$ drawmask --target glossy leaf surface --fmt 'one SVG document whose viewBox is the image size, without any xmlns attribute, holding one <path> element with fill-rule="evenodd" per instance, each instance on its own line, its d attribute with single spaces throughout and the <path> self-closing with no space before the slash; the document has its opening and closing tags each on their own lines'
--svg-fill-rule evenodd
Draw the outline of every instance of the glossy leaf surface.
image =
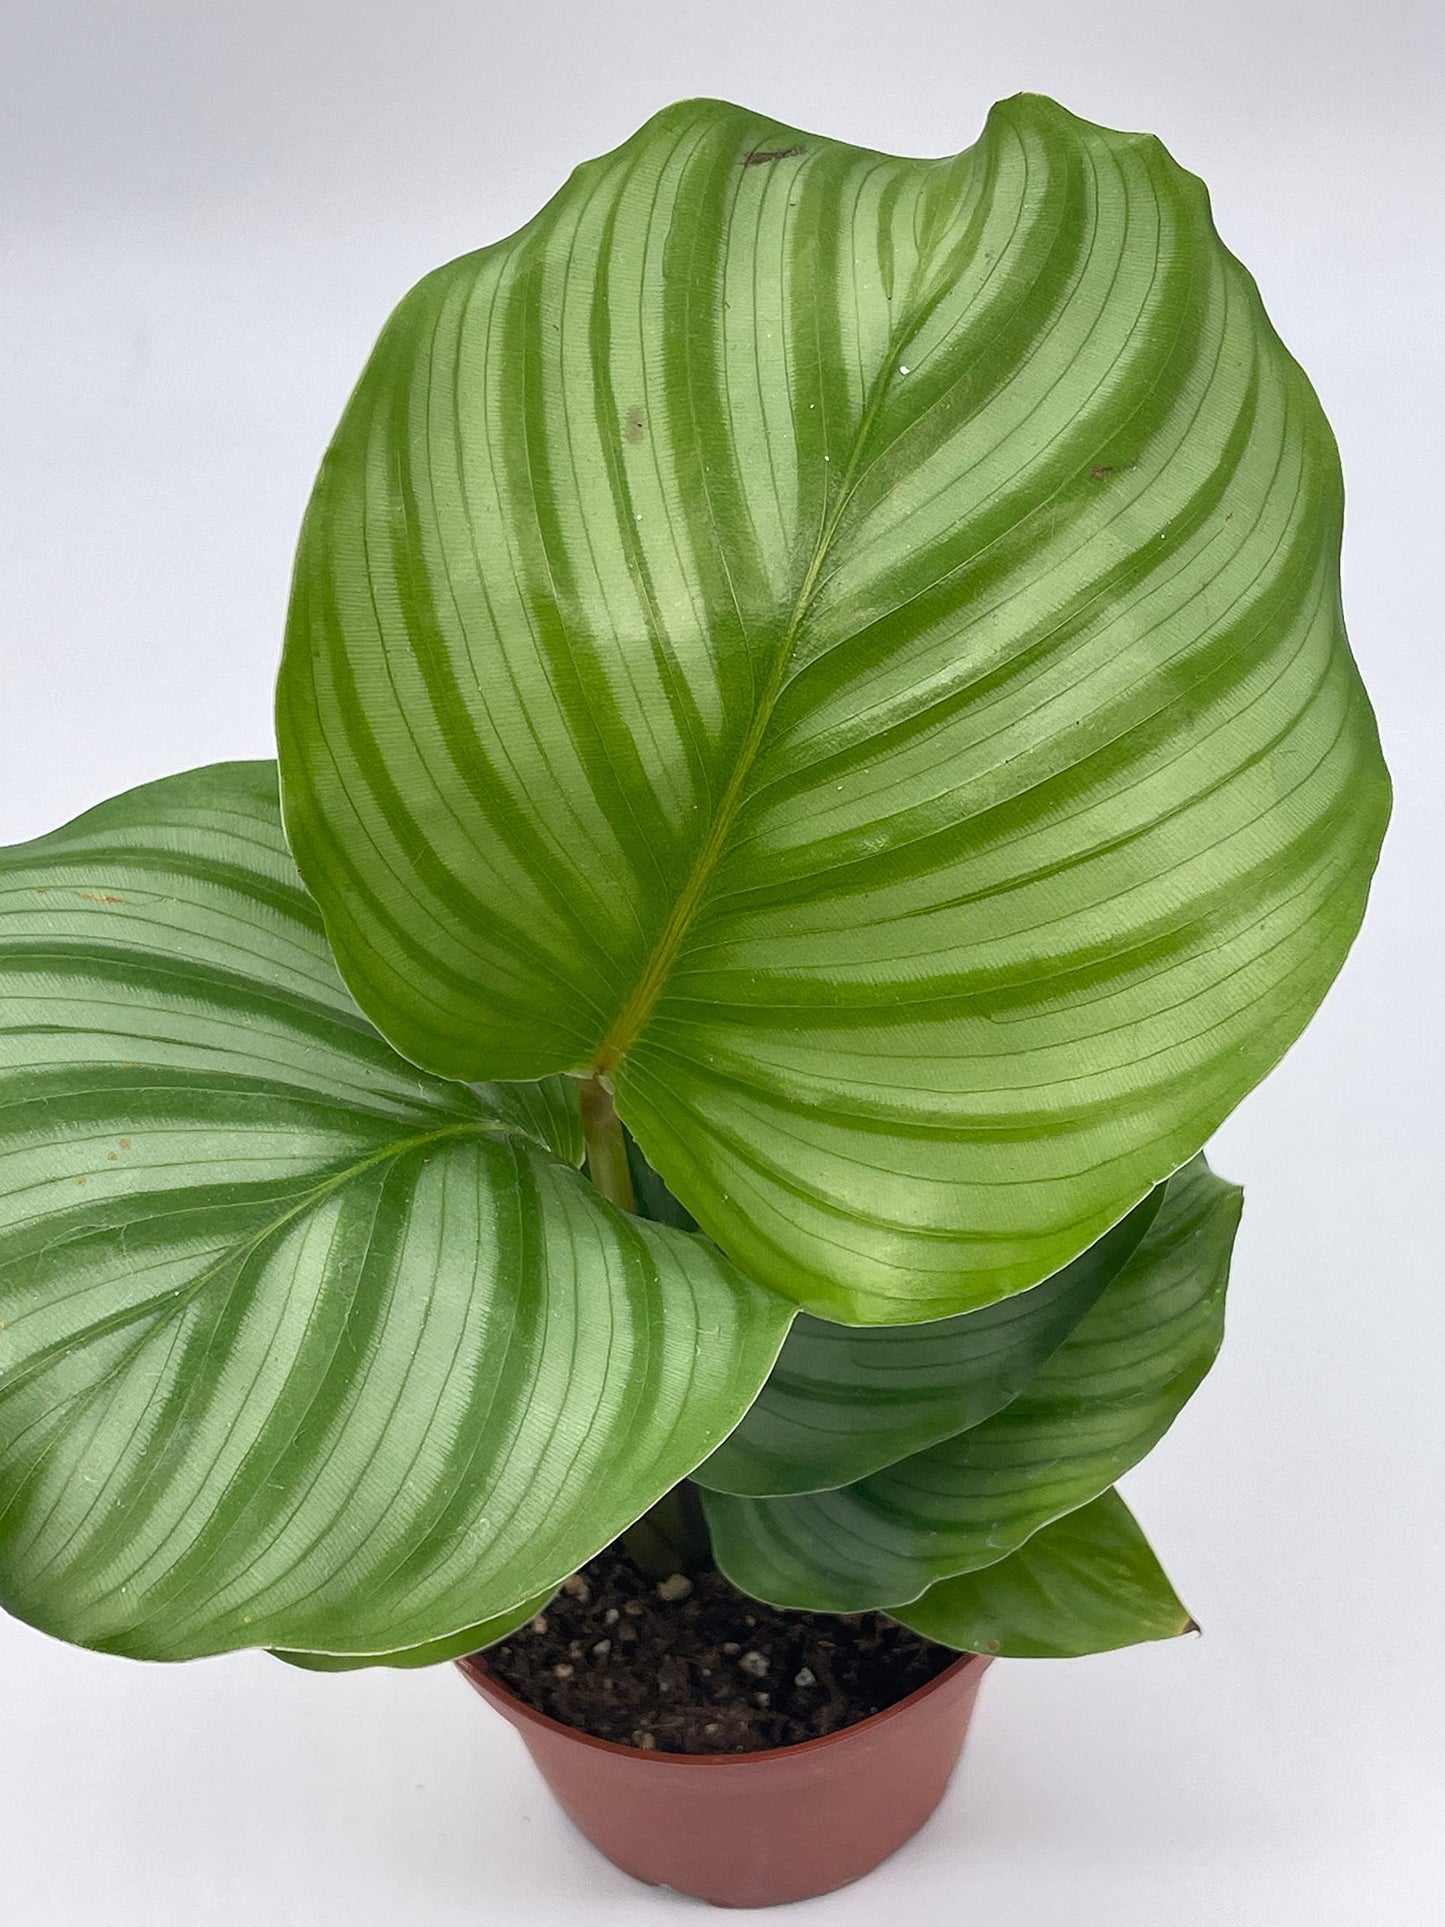
<svg viewBox="0 0 1445 1927">
<path fill-rule="evenodd" d="M 235 764 L 200 771 L 135 791 L 0 859 L 0 1604 L 48 1632 L 113 1652 L 171 1660 L 250 1644 L 359 1655 L 424 1646 L 521 1606 L 606 1543 L 712 1448 L 744 1411 L 773 1362 L 792 1308 L 741 1278 L 704 1240 L 623 1216 L 576 1172 L 575 1106 L 566 1085 L 504 1092 L 444 1082 L 401 1060 L 360 1015 L 341 983 L 281 835 L 273 764 Z"/>
<path fill-rule="evenodd" d="M 1015 1399 L 982 1425 L 848 1487 L 791 1498 L 749 1498 L 703 1493 L 717 1564 L 744 1591 L 778 1606 L 849 1611 L 906 1603 L 939 1579 L 986 1567 L 1012 1552 L 1043 1527 L 1097 1497 L 1157 1443 L 1207 1372 L 1222 1336 L 1228 1269 L 1241 1195 L 1196 1160 L 1169 1181 L 1156 1218 L 1134 1254 L 1072 1333 Z"/>
<path fill-rule="evenodd" d="M 481 1650 L 504 1639 L 539 1613 L 554 1595 L 551 1589 L 540 1593 L 510 1611 L 446 1637 L 417 1647 L 380 1654 L 343 1655 L 272 1648 L 272 1656 L 303 1670 L 332 1673 L 383 1667 L 408 1670 L 446 1663 Z"/>
<path fill-rule="evenodd" d="M 917 1600 L 896 1610 L 896 1617 L 924 1635 L 959 1650 L 1011 1657 L 1046 1658 L 1074 1657 L 1177 1636 L 1196 1628 L 1121 1496 L 1112 1490 L 1042 1529 L 1016 1551 L 992 1565 L 934 1584 Z"/>
<path fill-rule="evenodd" d="M 300 547 L 279 706 L 288 826 L 350 984 L 380 1027 L 415 1061 L 462 1078 L 524 1078 L 592 1066 L 614 1079 L 618 1111 L 680 1201 L 749 1273 L 829 1317 L 877 1324 L 942 1318 L 1035 1284 L 1074 1258 L 1197 1148 L 1303 1028 L 1355 933 L 1389 802 L 1374 726 L 1344 640 L 1336 575 L 1342 501 L 1335 449 L 1313 394 L 1212 225 L 1205 190 L 1152 139 L 1100 128 L 1028 95 L 996 107 L 978 144 L 951 160 L 909 161 L 845 146 L 713 101 L 680 104 L 574 176 L 520 233 L 429 275 L 388 324 L 324 462 Z"/>
<path fill-rule="evenodd" d="M 764 1388 L 739 1426 L 693 1475 L 697 1483 L 715 1491 L 761 1496 L 811 1492 L 845 1485 L 978 1424 L 1012 1401 L 1090 1308 L 1143 1238 L 1162 1198 L 1162 1186 L 1068 1268 L 1029 1291 L 953 1320 L 896 1327 L 854 1327 L 827 1323 L 802 1314 L 793 1326 Z"/>
</svg>

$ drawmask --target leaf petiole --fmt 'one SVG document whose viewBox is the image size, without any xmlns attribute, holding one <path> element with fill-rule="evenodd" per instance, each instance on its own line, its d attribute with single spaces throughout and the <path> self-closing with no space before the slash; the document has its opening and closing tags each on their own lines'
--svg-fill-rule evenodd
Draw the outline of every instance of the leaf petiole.
<svg viewBox="0 0 1445 1927">
<path fill-rule="evenodd" d="M 595 1188 L 608 1200 L 630 1213 L 637 1208 L 628 1162 L 623 1127 L 615 1109 L 611 1093 L 598 1077 L 588 1077 L 581 1082 L 580 1105 L 586 1149 L 586 1170 Z"/>
</svg>

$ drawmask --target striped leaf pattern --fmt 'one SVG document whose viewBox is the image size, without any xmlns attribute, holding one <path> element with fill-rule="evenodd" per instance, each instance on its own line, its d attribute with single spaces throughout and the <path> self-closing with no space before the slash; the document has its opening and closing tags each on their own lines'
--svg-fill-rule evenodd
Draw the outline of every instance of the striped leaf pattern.
<svg viewBox="0 0 1445 1927">
<path fill-rule="evenodd" d="M 57 833 L 0 855 L 0 1605 L 48 1632 L 111 1652 L 171 1660 L 253 1644 L 355 1656 L 425 1647 L 529 1604 L 627 1525 L 719 1442 L 749 1404 L 775 1358 L 793 1308 L 740 1276 L 704 1239 L 628 1217 L 602 1200 L 574 1167 L 581 1150 L 569 1081 L 505 1090 L 446 1082 L 401 1059 L 359 1014 L 340 980 L 282 837 L 274 764 L 232 764 L 166 780 L 107 803 Z"/>
<path fill-rule="evenodd" d="M 343 1655 L 272 1648 L 272 1656 L 303 1670 L 332 1673 L 363 1670 L 381 1666 L 393 1669 L 413 1670 L 459 1659 L 505 1639 L 541 1611 L 553 1597 L 555 1589 L 550 1588 L 506 1612 L 447 1636 L 418 1646 L 379 1654 Z"/>
<path fill-rule="evenodd" d="M 532 1078 L 586 1066 L 611 1079 L 622 1118 L 684 1206 L 748 1272 L 826 1317 L 869 1324 L 933 1320 L 981 1306 L 1056 1273 L 1191 1154 L 1300 1033 L 1357 927 L 1389 803 L 1374 727 L 1343 636 L 1337 574 L 1342 498 L 1334 444 L 1313 395 L 1212 226 L 1205 190 L 1152 139 L 1098 128 L 1035 96 L 996 107 L 977 145 L 949 161 L 906 161 L 824 140 L 715 101 L 680 104 L 577 174 L 520 233 L 429 275 L 388 324 L 324 461 L 299 551 L 279 711 L 287 826 L 351 987 L 378 1027 L 417 1063 L 462 1078 Z"/>
<path fill-rule="evenodd" d="M 1071 1332 L 1137 1247 L 1158 1209 L 1165 1187 L 1159 1187 L 1129 1216 L 1054 1278 L 987 1308 L 946 1321 L 893 1327 L 861 1327 L 832 1324 L 800 1314 L 766 1383 L 742 1422 L 692 1476 L 710 1490 L 753 1496 L 790 1495 L 840 1487 L 981 1423 L 1011 1401 Z"/>
<path fill-rule="evenodd" d="M 1113 1489 L 1033 1535 L 1022 1548 L 994 1564 L 932 1585 L 917 1601 L 897 1609 L 896 1617 L 913 1629 L 954 1649 L 1008 1657 L 1045 1658 L 1075 1657 L 1178 1636 L 1196 1628 L 1123 1499 Z"/>
<path fill-rule="evenodd" d="M 1195 1160 L 1168 1182 L 1158 1213 L 1137 1249 L 1073 1332 L 1012 1402 L 979 1426 L 846 1487 L 797 1497 L 751 1498 L 704 1491 L 703 1497 L 717 1564 L 741 1589 L 778 1606 L 852 1612 L 915 1600 L 935 1581 L 993 1565 L 1051 1523 L 1098 1497 L 1157 1443 L 1208 1371 L 1222 1338 L 1225 1290 L 1242 1195 Z"/>
</svg>

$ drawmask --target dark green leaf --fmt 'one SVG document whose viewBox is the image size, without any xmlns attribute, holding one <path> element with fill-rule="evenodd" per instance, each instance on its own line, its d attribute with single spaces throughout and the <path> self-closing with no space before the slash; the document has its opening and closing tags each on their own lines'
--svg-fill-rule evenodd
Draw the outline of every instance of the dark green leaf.
<svg viewBox="0 0 1445 1927">
<path fill-rule="evenodd" d="M 635 1140 L 628 1132 L 625 1139 L 628 1166 L 637 1212 L 653 1221 L 671 1225 L 679 1229 L 694 1231 L 698 1229 L 697 1223 L 670 1191 L 661 1178 L 647 1162 Z"/>
<path fill-rule="evenodd" d="M 1017 1398 L 984 1424 L 848 1487 L 791 1498 L 749 1498 L 703 1493 L 717 1564 L 742 1589 L 777 1606 L 845 1611 L 887 1606 L 915 1599 L 937 1580 L 994 1564 L 1052 1521 L 1097 1497 L 1156 1444 L 1209 1369 L 1220 1343 L 1230 1253 L 1240 1210 L 1240 1191 L 1215 1177 L 1198 1158 L 1168 1182 L 1157 1216 L 1136 1251 L 1076 1328 Z"/>
<path fill-rule="evenodd" d="M 949 1320 L 898 1327 L 848 1327 L 799 1315 L 760 1396 L 736 1430 L 692 1475 L 700 1485 L 721 1492 L 760 1496 L 802 1493 L 846 1485 L 982 1422 L 1014 1398 L 1089 1309 L 1142 1239 L 1163 1198 L 1161 1186 L 1112 1231 L 1052 1279 L 990 1307 Z"/>
</svg>

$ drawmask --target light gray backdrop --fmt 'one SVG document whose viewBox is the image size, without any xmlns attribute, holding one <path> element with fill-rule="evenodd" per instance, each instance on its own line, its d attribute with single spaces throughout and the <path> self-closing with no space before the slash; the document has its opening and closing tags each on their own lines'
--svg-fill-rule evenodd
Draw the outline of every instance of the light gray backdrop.
<svg viewBox="0 0 1445 1927">
<path fill-rule="evenodd" d="M 1223 236 L 1256 272 L 1277 324 L 1314 379 L 1339 434 L 1350 490 L 1345 579 L 1354 640 L 1398 782 L 1398 812 L 1363 940 L 1311 1033 L 1218 1137 L 1215 1161 L 1248 1190 L 1224 1359 L 1162 1449 L 1126 1484 L 1206 1637 L 1093 1661 L 999 1664 L 987 1685 L 968 1768 L 928 1832 L 866 1886 L 810 1906 L 809 1922 L 1161 1927 L 1413 1927 L 1445 1918 L 1445 1753 L 1441 1042 L 1442 653 L 1444 17 L 1424 0 L 1059 0 L 711 0 L 711 4 L 428 0 L 4 0 L 0 7 L 0 154 L 4 216 L 0 463 L 0 842 L 30 836 L 130 783 L 217 758 L 270 753 L 269 700 L 295 529 L 317 459 L 372 337 L 395 299 L 429 266 L 518 226 L 580 159 L 614 144 L 669 98 L 716 93 L 865 145 L 931 155 L 972 143 L 991 99 L 1024 88 L 1051 92 L 1088 118 L 1156 132 L 1210 183 Z M 320 1680 L 250 1655 L 168 1670 L 82 1654 L 0 1621 L 0 1915 L 9 1927 L 563 1927 L 702 1918 L 613 1872 L 558 1821 L 510 1735 L 449 1672 Z"/>
</svg>

